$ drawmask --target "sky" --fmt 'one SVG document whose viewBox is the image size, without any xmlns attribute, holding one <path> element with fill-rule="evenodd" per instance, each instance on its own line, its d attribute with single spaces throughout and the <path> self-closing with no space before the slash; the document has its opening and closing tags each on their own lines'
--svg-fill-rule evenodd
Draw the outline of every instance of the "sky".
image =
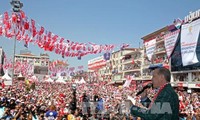
<svg viewBox="0 0 200 120">
<path fill-rule="evenodd" d="M 23 10 L 29 19 L 34 19 L 36 23 L 55 34 L 75 42 L 85 43 L 92 42 L 98 44 L 114 44 L 119 46 L 114 49 L 118 50 L 120 44 L 125 43 L 130 44 L 130 47 L 139 47 L 139 44 L 142 43 L 141 38 L 155 31 L 168 25 L 172 24 L 173 20 L 177 18 L 184 19 L 184 17 L 188 15 L 190 11 L 195 11 L 200 9 L 200 0 L 55 0 L 20 0 L 23 4 Z M 48 53 L 51 60 L 68 60 L 69 65 L 75 67 L 83 65 L 86 70 L 88 61 L 89 60 L 99 56 L 104 54 L 92 55 L 83 56 L 81 60 L 79 60 L 76 57 L 72 58 L 62 58 L 62 56 L 51 52 L 47 52 L 41 49 L 37 45 L 30 44 L 28 49 L 32 51 L 33 54 L 38 55 L 41 53 Z M 13 49 L 14 39 L 8 39 L 4 37 L 0 37 L 0 46 L 2 46 L 7 56 L 11 58 L 13 55 Z M 0 15 L 7 11 L 11 12 L 12 8 L 9 0 L 1 0 L 0 5 Z M 24 44 L 17 41 L 16 53 L 19 54 L 19 51 L 25 49 Z"/>
</svg>

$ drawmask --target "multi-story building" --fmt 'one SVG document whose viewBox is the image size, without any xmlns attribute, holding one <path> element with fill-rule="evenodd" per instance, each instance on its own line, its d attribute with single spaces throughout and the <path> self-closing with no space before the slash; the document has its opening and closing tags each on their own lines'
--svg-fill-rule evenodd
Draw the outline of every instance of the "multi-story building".
<svg viewBox="0 0 200 120">
<path fill-rule="evenodd" d="M 103 80 L 105 73 L 106 60 L 105 60 L 103 56 L 98 56 L 100 57 L 97 57 L 88 61 L 88 80 L 92 81 Z"/>
<path fill-rule="evenodd" d="M 90 80 L 94 81 L 94 79 L 96 80 L 100 80 L 109 81 L 110 84 L 123 84 L 126 79 L 127 76 L 130 76 L 136 78 L 134 79 L 139 79 L 140 76 L 141 78 L 141 70 L 140 68 L 142 60 L 141 57 L 141 50 L 136 48 L 124 48 L 124 49 L 116 51 L 111 53 L 111 56 L 109 60 L 105 61 L 103 57 L 103 56 L 98 57 L 88 61 L 89 77 L 91 77 Z M 134 60 L 134 65 L 133 62 L 133 58 Z"/>
<path fill-rule="evenodd" d="M 199 45 L 200 43 L 199 30 L 195 29 L 200 27 L 199 22 L 200 24 L 200 14 L 198 14 L 200 11 L 200 9 L 196 11 L 195 12 L 191 12 L 185 17 L 184 22 L 182 22 L 181 32 L 180 35 L 181 37 L 178 38 L 177 43 L 174 49 L 174 51 L 171 57 L 171 72 L 173 77 L 172 82 L 173 83 L 172 85 L 177 87 L 179 88 L 186 89 L 189 91 L 187 92 L 192 92 L 192 90 L 198 90 L 199 92 L 200 84 L 200 61 L 199 63 L 200 57 L 200 49 Z M 193 37 L 195 36 L 195 32 L 196 32 L 198 37 Z M 197 62 L 191 63 L 196 59 L 199 59 L 195 61 Z M 196 42 L 196 43 L 194 42 L 195 40 Z M 186 64 L 189 63 L 191 64 Z"/>
<path fill-rule="evenodd" d="M 143 77 L 147 76 L 148 80 L 151 77 L 149 67 L 152 66 L 157 65 L 161 65 L 169 68 L 170 69 L 172 74 L 171 79 L 172 86 L 180 88 L 185 88 L 189 91 L 194 88 L 200 88 L 200 79 L 199 75 L 200 75 L 199 69 L 200 63 L 196 63 L 198 64 L 192 66 L 184 67 L 180 64 L 182 64 L 181 57 L 179 56 L 173 57 L 173 54 L 172 55 L 172 57 L 171 56 L 169 60 L 167 57 L 166 50 L 165 51 L 164 35 L 174 32 L 175 26 L 174 24 L 171 25 L 167 26 L 160 29 L 152 33 L 147 35 L 142 38 L 144 42 L 144 53 L 145 53 L 143 57 L 144 61 L 144 63 L 142 67 L 143 71 Z M 150 41 L 154 39 L 156 39 L 155 48 L 155 49 L 150 60 L 148 58 L 146 53 L 147 51 L 146 50 L 145 43 Z M 172 58 L 175 63 L 172 64 L 176 66 L 172 68 L 171 69 L 172 62 L 170 62 Z M 176 51 L 172 53 L 175 53 L 179 53 L 180 56 L 181 52 L 176 50 Z M 180 38 L 177 38 L 179 42 L 178 42 L 180 45 Z M 181 60 L 177 64 L 177 60 L 177 59 Z M 174 49 L 175 51 L 176 47 L 176 45 Z M 174 58 L 176 58 L 176 60 L 175 60 Z M 200 43 L 199 41 L 198 44 Z"/>
<path fill-rule="evenodd" d="M 112 82 L 118 83 L 116 84 L 120 84 L 123 83 L 123 79 L 122 81 L 123 75 L 123 66 L 122 68 L 123 64 L 122 65 L 123 51 L 125 50 L 120 50 L 116 51 L 111 54 L 111 58 L 110 61 L 112 68 L 111 67 L 112 78 L 111 76 Z"/>
<path fill-rule="evenodd" d="M 105 80 L 110 82 L 112 79 L 112 65 L 111 60 L 107 60 L 106 63 L 106 65 L 104 69 L 105 69 L 105 73 L 103 77 L 104 79 Z"/>
<path fill-rule="evenodd" d="M 4 73 L 3 68 L 4 58 L 5 54 L 2 47 L 0 47 L 0 67 L 1 65 L 0 70 L 0 75 L 1 77 Z"/>
<path fill-rule="evenodd" d="M 123 66 L 123 80 L 126 80 L 128 76 L 129 77 L 130 77 L 135 80 L 140 80 L 142 79 L 141 74 L 142 57 L 142 52 L 140 48 L 127 48 L 126 51 L 123 52 L 123 64 L 122 62 Z"/>
<path fill-rule="evenodd" d="M 41 78 L 46 75 L 48 75 L 49 58 L 48 54 L 40 54 L 39 56 L 35 55 L 34 55 L 29 51 L 25 52 L 24 52 L 20 54 L 16 54 L 15 57 L 15 63 L 16 63 L 20 62 L 22 66 L 24 62 L 25 63 L 27 64 L 28 62 L 28 67 L 30 67 L 26 69 L 28 69 L 28 72 L 26 73 L 30 74 L 34 74 L 38 77 Z M 17 75 L 21 72 L 23 72 L 19 69 L 21 71 L 16 70 L 14 71 L 15 75 Z"/>
<path fill-rule="evenodd" d="M 176 30 L 180 29 L 180 24 L 181 26 L 182 22 L 177 24 L 176 21 L 172 24 L 164 27 L 147 35 L 143 37 L 142 38 L 144 44 L 142 48 L 138 48 L 138 49 L 131 48 L 124 50 L 120 50 L 112 53 L 111 58 L 110 60 L 106 62 L 106 67 L 101 69 L 105 69 L 105 75 L 109 78 L 111 78 L 114 83 L 116 83 L 115 81 L 125 80 L 127 76 L 130 76 L 135 80 L 141 81 L 146 80 L 151 80 L 151 71 L 148 67 L 158 66 L 162 66 L 166 67 L 170 69 L 172 74 L 171 79 L 172 86 L 179 87 L 184 87 L 191 91 L 191 88 L 200 88 L 200 62 L 198 62 L 194 64 L 186 66 L 183 66 L 182 62 L 184 58 L 181 58 L 181 47 L 180 36 L 178 37 L 177 35 L 177 40 L 175 45 L 169 46 L 172 47 L 176 46 L 171 50 L 173 51 L 170 60 L 167 56 L 166 50 L 165 47 L 165 35 L 169 35 L 168 33 L 174 35 Z M 185 21 L 188 21 L 187 22 L 183 24 L 191 24 L 191 22 L 196 20 L 196 21 L 200 19 L 200 14 L 199 16 L 198 14 L 200 10 L 197 11 L 191 14 L 187 16 L 186 15 Z M 200 57 L 200 47 L 197 46 L 195 52 L 194 51 L 199 61 Z M 188 29 L 191 33 L 193 27 L 197 27 L 195 26 L 200 24 L 196 24 L 194 25 L 190 25 Z M 200 44 L 200 41 L 198 37 L 197 44 L 197 45 Z M 179 57 L 175 55 L 172 55 L 178 52 Z M 190 16 L 193 15 L 196 14 L 198 15 L 197 16 Z M 192 17 L 196 17 L 194 19 L 190 18 Z M 190 45 L 195 45 L 193 44 L 187 44 Z"/>
<path fill-rule="evenodd" d="M 168 33 L 169 31 L 169 25 L 158 30 L 143 37 L 142 38 L 144 44 L 143 47 L 144 47 L 143 54 L 142 59 L 143 57 L 142 72 L 143 79 L 150 80 L 151 80 L 151 71 L 149 69 L 150 66 L 158 65 L 159 64 L 163 66 L 169 66 L 169 62 L 168 61 L 166 52 L 164 44 L 164 35 Z M 153 46 L 155 47 L 147 48 L 148 44 L 150 44 L 152 45 L 149 46 Z M 156 43 L 151 44 L 151 43 L 149 42 L 153 41 Z M 148 51 L 147 49 L 152 49 Z"/>
</svg>

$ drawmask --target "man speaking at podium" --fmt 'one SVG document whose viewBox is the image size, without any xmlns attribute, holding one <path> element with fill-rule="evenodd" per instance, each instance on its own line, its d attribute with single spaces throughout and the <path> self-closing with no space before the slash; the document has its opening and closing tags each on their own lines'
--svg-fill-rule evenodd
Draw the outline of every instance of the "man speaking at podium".
<svg viewBox="0 0 200 120">
<path fill-rule="evenodd" d="M 148 108 L 140 107 L 139 107 L 135 104 L 135 100 L 132 100 L 133 105 L 130 110 L 131 114 L 134 116 L 140 117 L 144 119 L 145 120 L 179 120 L 178 113 L 179 115 L 179 103 L 178 96 L 175 92 L 170 83 L 171 75 L 170 71 L 168 69 L 161 67 L 163 68 L 156 68 L 153 72 L 152 80 L 153 88 L 158 90 L 157 94 L 155 94 Z"/>
</svg>

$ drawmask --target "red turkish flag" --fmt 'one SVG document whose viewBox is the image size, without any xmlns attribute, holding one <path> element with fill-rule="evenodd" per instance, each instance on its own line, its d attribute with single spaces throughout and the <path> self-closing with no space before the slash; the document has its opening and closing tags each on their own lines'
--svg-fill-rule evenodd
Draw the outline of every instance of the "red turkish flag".
<svg viewBox="0 0 200 120">
<path fill-rule="evenodd" d="M 59 47 L 61 49 L 63 49 L 63 43 L 58 43 L 60 44 Z"/>
<path fill-rule="evenodd" d="M 78 44 L 77 41 L 76 43 L 72 45 L 71 49 L 74 50 L 75 50 Z"/>
<path fill-rule="evenodd" d="M 44 49 L 45 51 L 49 50 L 49 46 L 50 42 L 45 42 L 44 45 Z"/>
<path fill-rule="evenodd" d="M 3 33 L 2 28 L 0 25 L 0 35 L 1 37 Z"/>
<path fill-rule="evenodd" d="M 54 35 L 52 38 L 54 41 L 55 43 L 57 41 L 58 35 Z"/>
<path fill-rule="evenodd" d="M 17 22 L 17 15 L 14 13 L 12 13 L 12 22 L 15 23 Z"/>
<path fill-rule="evenodd" d="M 67 56 L 68 57 L 70 53 L 69 52 L 68 50 L 65 54 L 65 56 Z"/>
<path fill-rule="evenodd" d="M 6 30 L 10 30 L 11 28 L 11 23 L 10 22 L 6 22 L 5 24 L 5 28 Z"/>
<path fill-rule="evenodd" d="M 181 100 L 179 104 L 179 109 L 181 110 L 185 109 L 185 106 L 183 102 Z"/>
<path fill-rule="evenodd" d="M 39 33 L 39 35 L 42 35 L 44 32 L 44 27 L 41 26 Z"/>
<path fill-rule="evenodd" d="M 132 64 L 135 64 L 135 62 L 133 58 L 132 60 Z"/>
<path fill-rule="evenodd" d="M 35 37 L 37 33 L 36 28 L 34 28 L 32 32 L 33 32 L 32 36 Z"/>
<path fill-rule="evenodd" d="M 64 40 L 64 38 L 61 38 L 59 42 L 62 43 Z"/>
<path fill-rule="evenodd" d="M 10 20 L 9 19 L 9 17 L 8 12 L 4 12 L 4 21 Z"/>
<path fill-rule="evenodd" d="M 35 26 L 35 22 L 32 18 L 31 20 L 32 28 L 36 27 Z"/>
<path fill-rule="evenodd" d="M 1 84 L 2 86 L 2 88 L 5 88 L 5 84 L 3 79 Z"/>
<path fill-rule="evenodd" d="M 48 34 L 48 38 L 51 39 L 52 33 L 53 32 L 49 32 Z"/>
<path fill-rule="evenodd" d="M 24 25 L 24 29 L 27 30 L 29 29 L 29 22 L 25 22 Z"/>
<path fill-rule="evenodd" d="M 20 13 L 21 13 L 21 17 L 24 18 L 26 17 L 24 12 L 21 10 Z"/>
</svg>

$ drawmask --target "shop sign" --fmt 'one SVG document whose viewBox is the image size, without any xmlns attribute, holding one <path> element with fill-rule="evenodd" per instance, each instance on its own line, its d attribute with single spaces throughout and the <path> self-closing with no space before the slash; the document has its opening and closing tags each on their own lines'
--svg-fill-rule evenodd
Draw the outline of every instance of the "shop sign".
<svg viewBox="0 0 200 120">
<path fill-rule="evenodd" d="M 188 14 L 184 19 L 185 24 L 186 23 L 191 22 L 196 19 L 200 17 L 200 9 L 194 12 L 189 12 L 189 16 Z"/>
</svg>

